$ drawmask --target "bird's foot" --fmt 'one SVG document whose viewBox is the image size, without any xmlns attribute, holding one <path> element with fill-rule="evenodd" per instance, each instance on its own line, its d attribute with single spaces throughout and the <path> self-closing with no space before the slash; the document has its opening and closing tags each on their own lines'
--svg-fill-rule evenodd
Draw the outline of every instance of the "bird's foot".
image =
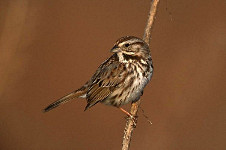
<svg viewBox="0 0 226 150">
<path fill-rule="evenodd" d="M 135 127 L 136 129 L 137 120 L 138 116 L 134 116 L 130 114 L 131 115 L 127 115 L 126 119 L 130 119 L 132 121 L 134 129 Z"/>
<path fill-rule="evenodd" d="M 119 109 L 127 115 L 126 119 L 131 119 L 133 123 L 133 126 L 135 129 L 136 125 L 138 116 L 134 116 L 122 108 L 120 107 Z"/>
</svg>

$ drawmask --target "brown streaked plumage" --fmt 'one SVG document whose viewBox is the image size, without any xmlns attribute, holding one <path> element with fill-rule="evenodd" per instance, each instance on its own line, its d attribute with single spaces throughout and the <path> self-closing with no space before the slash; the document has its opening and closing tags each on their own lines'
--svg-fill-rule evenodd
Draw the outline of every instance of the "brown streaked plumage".
<svg viewBox="0 0 226 150">
<path fill-rule="evenodd" d="M 84 110 L 86 110 L 99 102 L 103 103 L 107 105 L 111 105 L 119 108 L 123 105 L 128 103 L 137 101 L 143 93 L 144 88 L 150 80 L 153 72 L 153 68 L 152 61 L 149 48 L 147 44 L 141 39 L 133 36 L 127 36 L 121 38 L 117 40 L 114 46 L 111 50 L 114 54 L 100 65 L 94 74 L 88 82 L 83 86 L 79 89 L 61 98 L 48 106 L 44 109 L 44 113 L 56 107 L 73 99 L 78 97 L 87 99 L 87 105 Z M 123 113 L 126 111 L 122 109 Z"/>
</svg>

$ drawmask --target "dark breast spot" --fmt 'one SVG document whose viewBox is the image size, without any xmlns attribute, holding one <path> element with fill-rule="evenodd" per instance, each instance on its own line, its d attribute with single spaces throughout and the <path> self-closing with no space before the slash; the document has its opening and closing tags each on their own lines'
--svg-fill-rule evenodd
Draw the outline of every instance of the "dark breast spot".
<svg viewBox="0 0 226 150">
<path fill-rule="evenodd" d="M 100 81 L 98 85 L 100 86 L 98 87 L 101 87 L 103 82 L 103 81 L 104 80 Z"/>
<path fill-rule="evenodd" d="M 144 72 L 141 74 L 144 76 L 146 76 L 146 73 Z"/>
<path fill-rule="evenodd" d="M 151 62 L 151 67 L 154 68 L 152 63 Z"/>
<path fill-rule="evenodd" d="M 141 57 L 137 56 L 128 55 L 123 53 L 123 55 L 124 59 L 128 61 L 129 60 L 131 59 L 134 60 L 140 61 Z"/>
</svg>

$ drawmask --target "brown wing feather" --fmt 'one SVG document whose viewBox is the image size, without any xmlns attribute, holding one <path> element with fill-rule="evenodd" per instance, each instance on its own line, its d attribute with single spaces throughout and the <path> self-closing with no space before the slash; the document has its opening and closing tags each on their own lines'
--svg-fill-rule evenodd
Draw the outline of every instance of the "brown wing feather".
<svg viewBox="0 0 226 150">
<path fill-rule="evenodd" d="M 85 109 L 85 110 L 91 107 L 97 103 L 105 99 L 117 88 L 118 88 L 123 80 L 122 73 L 125 68 L 122 64 L 117 61 L 113 61 L 109 60 L 107 61 L 99 67 L 96 73 L 92 78 L 92 83 L 90 83 L 89 89 L 87 93 L 87 103 L 88 103 Z M 98 70 L 101 68 L 101 71 Z"/>
</svg>

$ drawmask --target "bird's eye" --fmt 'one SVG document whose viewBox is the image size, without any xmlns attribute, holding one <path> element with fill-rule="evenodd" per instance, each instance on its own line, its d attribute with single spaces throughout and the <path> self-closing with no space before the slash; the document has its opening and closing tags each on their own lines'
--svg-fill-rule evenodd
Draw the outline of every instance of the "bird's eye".
<svg viewBox="0 0 226 150">
<path fill-rule="evenodd" d="M 129 46 L 128 42 L 126 45 L 125 43 L 125 47 L 129 47 Z"/>
</svg>

